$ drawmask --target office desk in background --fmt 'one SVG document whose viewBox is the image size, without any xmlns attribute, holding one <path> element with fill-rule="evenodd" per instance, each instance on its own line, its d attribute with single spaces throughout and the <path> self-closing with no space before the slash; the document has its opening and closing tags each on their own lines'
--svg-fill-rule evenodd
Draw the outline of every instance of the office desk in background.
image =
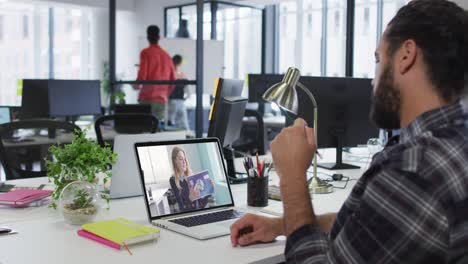
<svg viewBox="0 0 468 264">
<path fill-rule="evenodd" d="M 60 212 L 42 206 L 38 207 L 16 208 L 0 207 L 0 225 L 10 227 L 18 231 L 18 234 L 0 237 L 0 263 L 46 263 L 50 264 L 61 263 L 77 264 L 88 263 L 181 263 L 276 263 L 282 260 L 285 243 L 284 237 L 273 243 L 256 245 L 245 247 L 232 248 L 228 236 L 201 241 L 162 229 L 159 241 L 155 243 L 137 245 L 130 247 L 134 255 L 130 255 L 124 250 L 118 251 L 81 237 L 76 234 L 79 227 L 65 224 Z M 143 198 L 137 197 L 123 199 L 111 200 L 110 210 L 102 209 L 97 216 L 96 221 L 124 217 L 142 224 L 148 224 Z M 318 214 L 338 211 L 344 201 L 351 190 L 351 182 L 346 190 L 336 190 L 331 194 L 314 196 L 313 201 L 315 209 Z M 231 185 L 236 206 L 246 209 L 247 193 L 247 188 L 246 184 Z M 46 178 L 11 181 L 15 184 L 30 186 L 48 182 Z M 349 170 L 344 173 L 351 177 L 359 177 L 362 170 Z M 269 200 L 270 205 L 281 209 L 281 202 Z M 242 171 L 241 159 L 237 159 L 236 164 L 238 171 Z M 249 207 L 249 210 L 258 211 L 262 208 Z"/>
</svg>

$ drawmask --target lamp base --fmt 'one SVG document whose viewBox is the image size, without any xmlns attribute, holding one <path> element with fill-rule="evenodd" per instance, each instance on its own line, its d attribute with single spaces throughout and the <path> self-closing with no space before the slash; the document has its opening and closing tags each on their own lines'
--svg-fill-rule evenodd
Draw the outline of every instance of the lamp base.
<svg viewBox="0 0 468 264">
<path fill-rule="evenodd" d="M 353 165 L 344 163 L 338 164 L 340 163 L 319 163 L 317 166 L 321 168 L 327 169 L 330 170 L 336 170 L 353 169 L 358 169 L 361 167 Z"/>
<path fill-rule="evenodd" d="M 330 184 L 320 179 L 315 177 L 312 181 L 312 182 L 309 186 L 309 190 L 312 191 L 313 194 L 325 194 L 332 193 L 333 191 L 333 185 Z"/>
</svg>

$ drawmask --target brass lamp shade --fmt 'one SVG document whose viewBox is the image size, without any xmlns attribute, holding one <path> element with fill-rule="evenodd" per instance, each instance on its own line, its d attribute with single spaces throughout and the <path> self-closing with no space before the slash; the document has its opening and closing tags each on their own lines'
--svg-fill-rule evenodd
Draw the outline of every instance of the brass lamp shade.
<svg viewBox="0 0 468 264">
<path fill-rule="evenodd" d="M 263 99 L 269 102 L 275 103 L 284 110 L 288 111 L 294 114 L 297 114 L 298 108 L 298 100 L 297 95 L 296 86 L 300 77 L 300 71 L 295 68 L 289 68 L 284 77 L 282 81 L 270 87 L 263 95 Z"/>
</svg>

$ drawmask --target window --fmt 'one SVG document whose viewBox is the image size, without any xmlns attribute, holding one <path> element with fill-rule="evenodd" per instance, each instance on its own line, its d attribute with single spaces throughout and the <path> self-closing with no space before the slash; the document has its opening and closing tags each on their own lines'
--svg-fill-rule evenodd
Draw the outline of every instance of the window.
<svg viewBox="0 0 468 264">
<path fill-rule="evenodd" d="M 375 0 L 356 0 L 355 13 L 356 13 L 354 42 L 354 71 L 353 76 L 358 77 L 373 78 L 375 73 L 375 63 L 373 54 L 377 46 L 379 40 L 388 23 L 402 6 L 406 4 L 407 0 L 385 0 L 381 1 Z M 382 10 L 380 17 L 378 12 L 379 8 Z M 382 23 L 377 23 L 380 19 Z M 380 24 L 381 28 L 376 27 Z"/>
<path fill-rule="evenodd" d="M 224 78 L 231 78 L 244 79 L 247 73 L 260 73 L 261 69 L 261 43 L 262 21 L 261 11 L 259 10 L 246 7 L 236 7 L 222 4 L 218 4 L 217 21 L 217 40 L 224 40 L 224 50 L 225 64 Z"/>
<path fill-rule="evenodd" d="M 170 38 L 174 38 L 179 28 L 179 8 L 172 8 L 166 10 L 166 25 L 165 23 L 166 29 L 166 37 Z"/>
<path fill-rule="evenodd" d="M 48 25 L 48 11 L 40 6 L 28 3 L 22 3 L 9 1 L 0 5 L 0 37 L 3 41 L 0 42 L 0 59 L 3 63 L 0 66 L 0 105 L 19 105 L 21 101 L 19 94 L 22 84 L 21 79 L 26 78 L 46 78 L 48 73 L 48 65 L 46 60 L 48 57 L 47 33 Z M 36 39 L 26 38 L 24 28 L 25 17 L 32 17 L 36 15 L 38 19 L 37 24 L 33 30 L 37 30 Z M 35 35 L 28 32 L 28 35 Z"/>
<path fill-rule="evenodd" d="M 369 7 L 366 7 L 364 10 L 364 16 L 363 21 L 364 19 L 363 31 L 363 35 L 368 35 L 369 33 L 370 16 L 370 12 Z"/>
<path fill-rule="evenodd" d="M 302 57 L 302 61 L 301 70 L 303 75 L 310 76 L 318 76 L 322 75 L 321 71 L 322 33 L 322 22 L 323 16 L 322 5 L 321 1 L 309 0 L 304 2 L 304 6 L 308 5 L 304 14 L 307 19 L 303 24 L 304 30 L 311 34 L 306 34 L 303 38 L 302 43 L 303 51 L 301 55 Z"/>
<path fill-rule="evenodd" d="M 54 8 L 54 28 L 56 29 L 54 33 L 54 78 L 61 79 L 92 79 L 99 78 L 98 69 L 93 62 L 92 55 L 98 44 L 92 36 L 95 25 L 94 19 L 95 13 L 92 9 L 86 9 L 71 7 Z"/>
<path fill-rule="evenodd" d="M 328 31 L 332 34 L 327 34 L 326 39 L 327 46 L 326 49 L 326 71 L 324 75 L 334 77 L 341 77 L 345 76 L 346 54 L 346 0 L 328 0 L 327 20 L 328 26 L 327 25 Z"/>
<path fill-rule="evenodd" d="M 23 18 L 23 38 L 28 38 L 29 34 L 29 17 L 26 15 L 24 15 Z"/>
<path fill-rule="evenodd" d="M 244 79 L 247 73 L 261 73 L 262 23 L 262 11 L 259 9 L 235 5 L 231 5 L 226 2 L 221 2 L 213 1 L 209 3 L 205 3 L 204 8 L 203 38 L 207 40 L 211 39 L 211 29 L 212 24 L 211 5 L 216 8 L 216 32 L 214 32 L 217 40 L 222 40 L 224 45 L 224 72 L 223 77 L 230 78 Z M 168 38 L 175 37 L 179 26 L 179 9 L 182 13 L 181 19 L 187 20 L 188 30 L 190 38 L 196 39 L 196 5 L 187 5 L 189 6 L 174 7 L 166 10 L 166 16 L 165 25 L 167 30 L 166 35 Z"/>
<path fill-rule="evenodd" d="M 58 7 L 46 3 L 8 1 L 0 5 L 0 41 L 0 61 L 5 62 L 0 65 L 0 105 L 20 105 L 21 98 L 22 79 L 48 78 L 52 77 L 66 79 L 94 79 L 99 78 L 96 67 L 92 67 L 92 54 L 96 54 L 96 44 L 91 32 L 96 26 L 93 19 L 95 12 L 90 8 L 69 7 L 65 4 Z M 51 51 L 50 42 L 52 36 L 53 44 L 53 61 L 50 56 Z M 48 31 L 51 25 L 54 29 L 54 34 Z M 67 31 L 68 25 L 72 25 L 71 30 Z M 50 25 L 51 18 L 56 22 Z M 48 72 L 52 68 L 54 72 Z M 68 23 L 67 19 L 73 22 Z"/>
<path fill-rule="evenodd" d="M 321 1 L 313 0 L 293 0 L 295 1 L 281 2 L 279 5 L 279 16 L 280 26 L 278 40 L 279 38 L 279 73 L 283 73 L 290 67 L 295 67 L 299 69 L 302 75 L 315 76 L 344 76 L 345 72 L 345 47 L 346 32 L 345 28 L 346 16 L 346 0 L 325 0 Z M 325 6 L 321 5 L 324 3 L 328 4 Z"/>
<path fill-rule="evenodd" d="M 4 37 L 4 16 L 2 15 L 0 15 L 0 41 L 3 41 Z"/>
<path fill-rule="evenodd" d="M 188 28 L 189 34 L 192 39 L 196 39 L 197 33 L 197 18 L 196 5 L 189 5 L 191 6 L 186 6 L 182 7 L 182 19 L 187 21 Z M 211 35 L 211 17 L 210 6 L 209 2 L 204 4 L 203 23 L 203 39 L 208 40 L 210 39 Z"/>
<path fill-rule="evenodd" d="M 297 4 L 294 0 L 289 2 L 281 2 L 279 5 L 280 13 L 279 18 L 280 22 L 279 49 L 279 73 L 285 73 L 289 67 L 295 67 L 301 69 L 300 62 L 296 60 L 300 57 L 302 51 L 300 48 L 300 44 L 297 38 L 302 36 L 301 32 L 298 36 L 297 19 Z M 297 57 L 295 56 L 297 51 Z"/>
<path fill-rule="evenodd" d="M 373 55 L 378 41 L 377 34 L 377 0 L 357 0 L 355 9 L 356 15 L 354 35 L 354 77 L 372 78 L 374 74 L 375 68 L 374 56 Z"/>
</svg>

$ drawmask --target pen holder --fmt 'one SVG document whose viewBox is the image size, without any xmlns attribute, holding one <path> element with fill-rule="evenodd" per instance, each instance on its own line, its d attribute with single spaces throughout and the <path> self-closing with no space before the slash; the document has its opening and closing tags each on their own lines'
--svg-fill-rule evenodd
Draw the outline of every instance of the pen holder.
<svg viewBox="0 0 468 264">
<path fill-rule="evenodd" d="M 264 177 L 248 177 L 247 184 L 247 198 L 248 206 L 263 207 L 268 205 L 268 185 L 269 181 L 268 180 L 268 176 Z"/>
</svg>

